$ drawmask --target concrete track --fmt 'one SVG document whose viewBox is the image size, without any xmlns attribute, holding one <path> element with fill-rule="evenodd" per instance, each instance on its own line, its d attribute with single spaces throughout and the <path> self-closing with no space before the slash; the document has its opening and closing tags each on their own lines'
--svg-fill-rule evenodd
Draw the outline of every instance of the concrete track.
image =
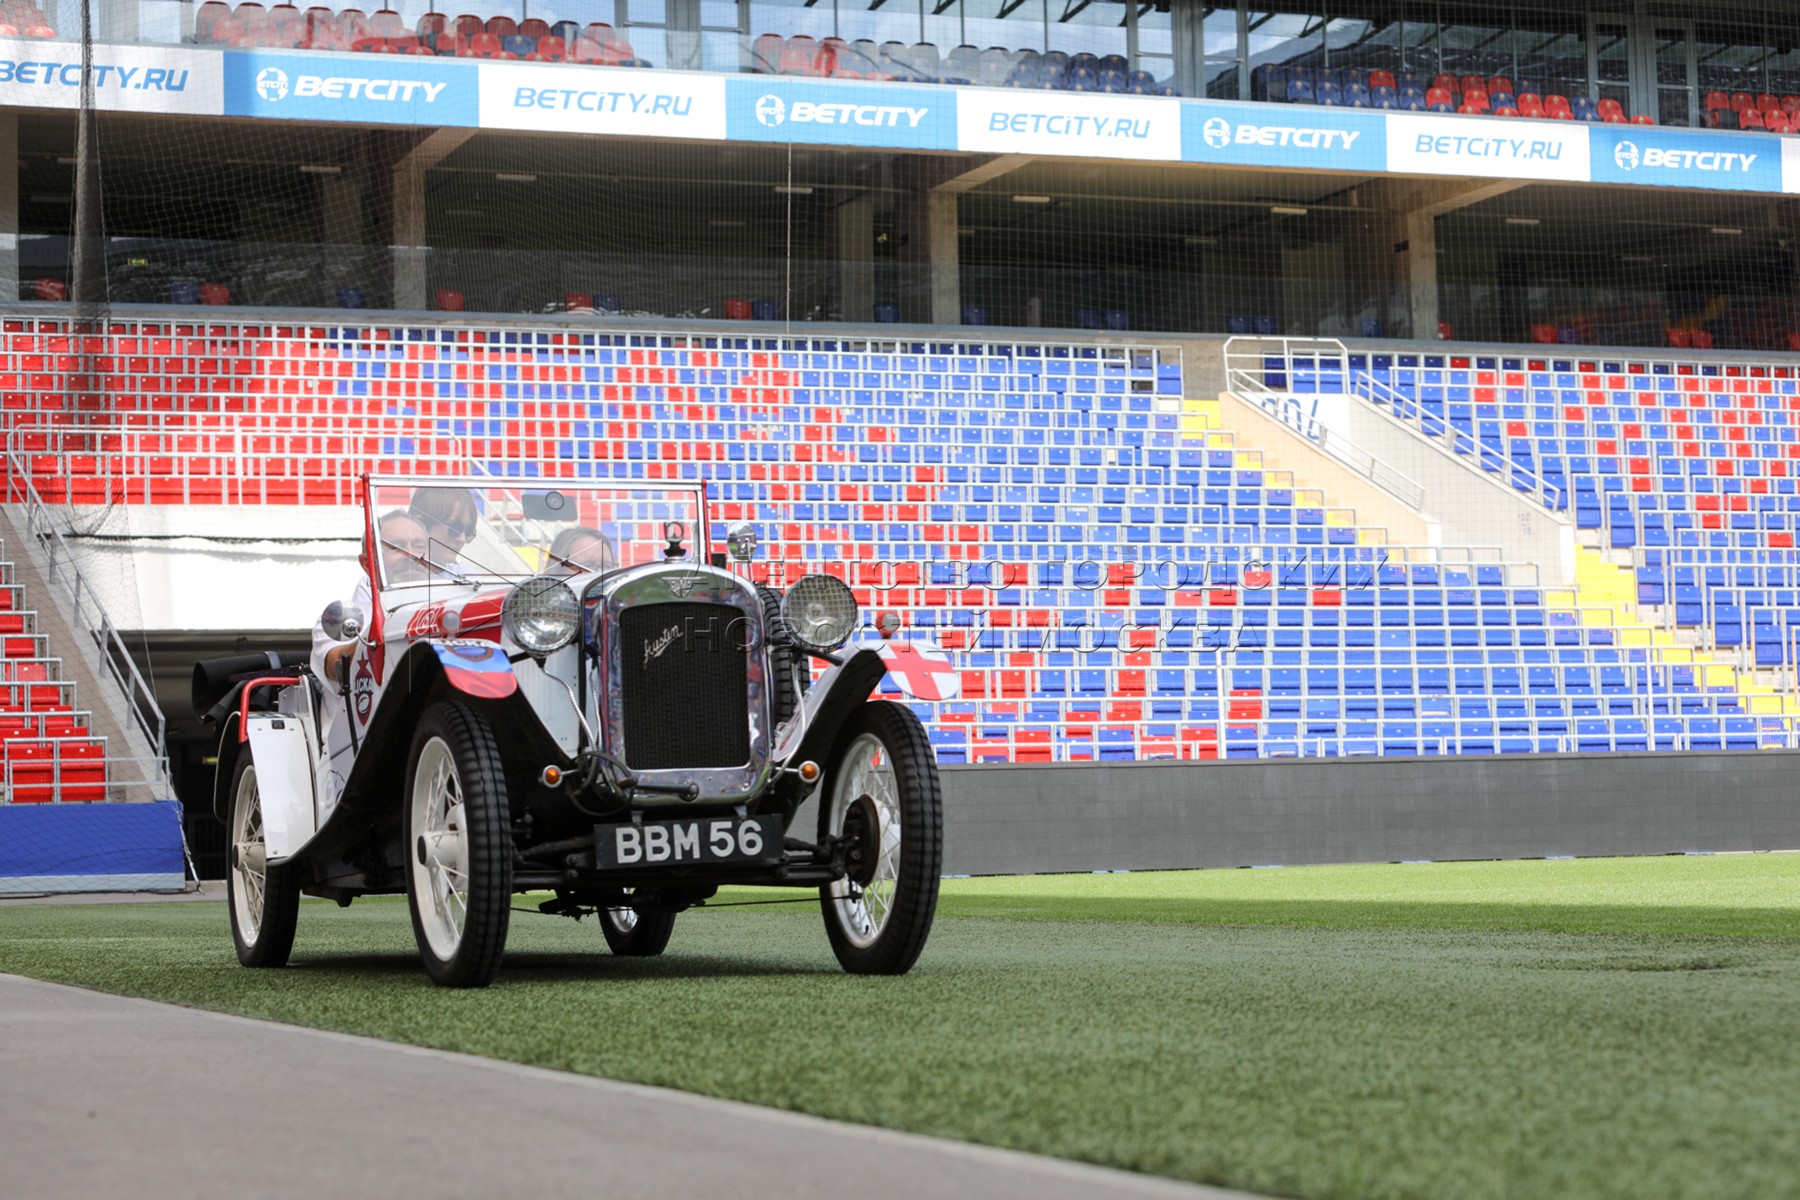
<svg viewBox="0 0 1800 1200">
<path fill-rule="evenodd" d="M 1218 1200 L 1241 1195 L 1022 1154 L 863 1127 L 681 1093 L 166 1005 L 0 975 L 0 1194 L 33 1200 L 212 1200 L 417 1196 L 424 1199 L 543 1197 L 824 1200 L 973 1196 L 1023 1200 L 1156 1198 Z"/>
</svg>

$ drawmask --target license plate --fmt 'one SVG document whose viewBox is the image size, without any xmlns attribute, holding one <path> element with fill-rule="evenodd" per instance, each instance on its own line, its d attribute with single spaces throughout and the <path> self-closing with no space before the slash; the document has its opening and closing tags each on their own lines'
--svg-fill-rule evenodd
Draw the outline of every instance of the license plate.
<svg viewBox="0 0 1800 1200">
<path fill-rule="evenodd" d="M 779 861 L 782 849 L 782 827 L 780 817 L 770 815 L 750 818 L 720 817 L 601 826 L 596 829 L 595 867 L 602 870 L 719 863 Z"/>
</svg>

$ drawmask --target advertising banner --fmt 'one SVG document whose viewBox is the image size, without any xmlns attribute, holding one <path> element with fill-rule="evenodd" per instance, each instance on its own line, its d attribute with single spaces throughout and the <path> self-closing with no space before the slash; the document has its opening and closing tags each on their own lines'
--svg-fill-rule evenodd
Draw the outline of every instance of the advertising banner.
<svg viewBox="0 0 1800 1200">
<path fill-rule="evenodd" d="M 767 141 L 938 150 L 956 150 L 958 89 L 947 87 L 749 77 L 728 80 L 728 136 L 733 140 Z"/>
<path fill-rule="evenodd" d="M 243 50 L 222 54 L 225 61 L 225 115 L 299 120 L 435 126 L 475 126 L 478 119 L 476 66 L 454 60 L 398 55 L 293 53 Z"/>
<path fill-rule="evenodd" d="M 1782 167 L 1776 139 L 1758 133 L 1736 134 L 1646 126 L 1602 125 L 1591 128 L 1592 181 L 1650 186 L 1770 192 L 1782 191 Z"/>
<path fill-rule="evenodd" d="M 1387 170 L 1387 128 L 1384 114 L 1362 109 L 1262 105 L 1193 101 L 1182 104 L 1183 160 L 1193 162 L 1367 172 Z"/>
<path fill-rule="evenodd" d="M 1134 160 L 1180 161 L 1182 154 L 1182 101 L 1166 98 L 1043 91 L 1037 90 L 963 89 L 956 102 L 959 150 L 1067 157 L 1095 157 Z"/>
<path fill-rule="evenodd" d="M 1582 123 L 1410 113 L 1387 114 L 1387 169 L 1391 172 L 1489 178 L 1517 178 L 1581 182 L 1590 180 L 1589 126 Z"/>
<path fill-rule="evenodd" d="M 96 107 L 107 110 L 217 116 L 223 114 L 221 54 L 181 47 L 95 45 L 92 54 L 93 95 Z M 0 38 L 0 106 L 75 109 L 81 105 L 82 51 L 79 44 Z"/>
<path fill-rule="evenodd" d="M 726 76 L 611 67 L 583 67 L 493 61 L 480 64 L 480 126 L 490 128 L 646 137 L 724 140 L 726 136 Z"/>
</svg>

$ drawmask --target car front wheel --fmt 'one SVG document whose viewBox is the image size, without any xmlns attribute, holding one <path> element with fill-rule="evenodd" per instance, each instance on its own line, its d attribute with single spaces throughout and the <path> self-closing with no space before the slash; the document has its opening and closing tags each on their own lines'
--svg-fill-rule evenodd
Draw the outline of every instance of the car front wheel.
<svg viewBox="0 0 1800 1200">
<path fill-rule="evenodd" d="M 291 871 L 267 863 L 262 801 L 252 754 L 246 746 L 239 758 L 233 777 L 229 859 L 227 886 L 232 935 L 240 963 L 247 967 L 279 967 L 287 964 L 296 930 L 300 885 Z"/>
<path fill-rule="evenodd" d="M 820 811 L 821 839 L 847 837 L 849 876 L 822 889 L 821 900 L 829 941 L 844 970 L 860 974 L 903 974 L 911 968 L 925 945 L 935 914 L 942 860 L 942 801 L 937 769 L 925 730 L 910 710 L 888 701 L 869 701 L 846 721 L 826 776 L 826 791 Z"/>
<path fill-rule="evenodd" d="M 486 987 L 495 977 L 505 947 L 510 911 L 513 848 L 501 758 L 490 726 L 483 716 L 462 701 L 439 702 L 426 712 L 416 731 L 410 760 L 406 837 L 409 907 L 416 939 L 425 966 L 434 983 L 449 987 Z"/>
</svg>

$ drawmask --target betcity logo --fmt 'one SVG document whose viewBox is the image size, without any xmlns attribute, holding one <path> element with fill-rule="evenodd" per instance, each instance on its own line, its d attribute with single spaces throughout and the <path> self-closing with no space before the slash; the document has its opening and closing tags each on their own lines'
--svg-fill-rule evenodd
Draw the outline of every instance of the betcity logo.
<svg viewBox="0 0 1800 1200">
<path fill-rule="evenodd" d="M 1678 150 L 1653 147 L 1641 148 L 1632 141 L 1622 140 L 1615 145 L 1613 155 L 1616 166 L 1623 171 L 1632 171 L 1639 167 L 1731 173 L 1736 172 L 1748 173 L 1759 156 L 1751 152 Z"/>
<path fill-rule="evenodd" d="M 1119 138 L 1150 139 L 1154 122 L 1149 118 L 1122 118 L 1056 113 L 995 111 L 989 116 L 988 129 L 992 132 L 1100 139 Z"/>
<path fill-rule="evenodd" d="M 190 74 L 189 70 L 152 67 L 129 67 L 97 63 L 89 68 L 94 86 L 98 90 L 121 90 L 179 92 L 186 91 Z M 37 61 L 0 59 L 0 83 L 12 83 L 80 88 L 83 80 L 82 62 Z"/>
<path fill-rule="evenodd" d="M 900 127 L 916 129 L 930 110 L 926 108 L 803 101 L 796 101 L 790 106 L 777 96 L 766 93 L 755 102 L 754 113 L 759 123 L 765 126 L 779 126 L 786 122 L 873 127 Z"/>
<path fill-rule="evenodd" d="M 1231 144 L 1318 150 L 1351 150 L 1363 131 L 1298 126 L 1238 124 L 1235 128 L 1223 118 L 1215 117 L 1207 120 L 1202 127 L 1202 138 L 1210 146 L 1221 150 Z"/>
<path fill-rule="evenodd" d="M 265 103 L 276 103 L 292 95 L 298 98 L 359 99 L 375 102 L 411 103 L 422 95 L 424 103 L 435 103 L 448 83 L 376 78 L 300 75 L 293 79 L 290 88 L 290 77 L 282 69 L 270 67 L 260 71 L 253 83 L 257 94 Z"/>
</svg>

